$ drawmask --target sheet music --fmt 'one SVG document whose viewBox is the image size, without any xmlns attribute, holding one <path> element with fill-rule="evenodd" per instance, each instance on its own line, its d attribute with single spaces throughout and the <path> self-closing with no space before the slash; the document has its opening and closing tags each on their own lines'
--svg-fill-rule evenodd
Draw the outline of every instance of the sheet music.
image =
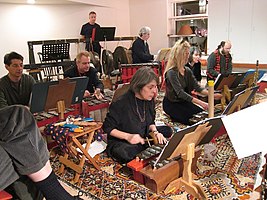
<svg viewBox="0 0 267 200">
<path fill-rule="evenodd" d="M 267 140 L 266 127 L 264 127 L 266 124 L 266 120 L 265 116 L 259 116 L 259 114 L 267 110 L 267 101 L 262 103 L 258 104 L 239 111 L 229 115 L 222 118 L 223 123 L 226 129 L 230 139 L 232 143 L 236 153 L 239 159 L 264 151 L 267 151 L 267 147 L 266 142 Z"/>
<path fill-rule="evenodd" d="M 107 144 L 103 141 L 93 141 L 95 142 L 91 143 L 89 149 L 88 148 L 88 153 L 92 158 L 96 155 L 102 152 L 106 149 Z M 76 150 L 80 152 L 81 152 L 81 151 L 78 147 Z M 85 148 L 86 144 L 81 145 Z"/>
</svg>

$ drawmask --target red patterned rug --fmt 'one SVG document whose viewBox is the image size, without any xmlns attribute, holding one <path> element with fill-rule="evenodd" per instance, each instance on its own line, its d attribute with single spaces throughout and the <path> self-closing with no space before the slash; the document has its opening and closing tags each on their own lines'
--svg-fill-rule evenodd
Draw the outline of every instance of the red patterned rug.
<svg viewBox="0 0 267 200">
<path fill-rule="evenodd" d="M 237 159 L 235 152 L 229 139 L 226 134 L 224 134 L 215 139 L 215 145 L 217 148 L 217 152 L 213 161 L 204 161 L 201 157 L 198 161 L 197 167 L 197 177 L 196 182 L 202 186 L 208 198 L 212 200 L 225 199 L 231 200 L 244 199 L 249 199 L 255 181 L 255 177 L 259 169 L 260 159 L 260 154 L 256 154 L 243 159 Z M 90 163 L 86 162 L 83 172 L 80 177 L 79 183 L 73 185 L 70 180 L 72 179 L 74 174 L 71 169 L 67 169 L 64 175 L 58 175 L 61 180 L 67 183 L 74 188 L 81 190 L 93 199 L 145 199 L 149 200 L 172 199 L 195 199 L 184 191 L 176 191 L 168 195 L 164 195 L 163 193 L 157 194 L 154 193 L 150 190 L 134 181 L 132 177 L 126 177 L 121 174 L 119 170 L 122 166 L 106 156 L 106 153 L 102 153 L 96 156 L 97 163 L 101 166 L 102 170 L 100 171 L 96 170 Z M 57 173 L 60 166 L 57 155 L 56 157 L 51 157 L 51 161 L 54 171 Z"/>
</svg>

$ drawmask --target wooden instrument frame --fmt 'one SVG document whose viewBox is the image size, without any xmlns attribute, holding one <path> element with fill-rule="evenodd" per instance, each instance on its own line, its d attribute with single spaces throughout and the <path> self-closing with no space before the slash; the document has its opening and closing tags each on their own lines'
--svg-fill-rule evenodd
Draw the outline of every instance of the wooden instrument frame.
<svg viewBox="0 0 267 200">
<path fill-rule="evenodd" d="M 210 130 L 211 126 L 208 126 L 208 122 L 200 125 L 192 132 L 185 135 L 182 140 L 173 153 L 170 158 L 177 157 L 180 153 L 183 160 L 183 167 L 184 165 L 182 177 L 179 178 L 171 182 L 164 191 L 165 195 L 172 191 L 176 191 L 178 189 L 183 189 L 190 194 L 199 199 L 207 199 L 207 197 L 202 188 L 198 184 L 193 181 L 192 164 L 193 159 L 195 156 L 195 144 L 199 144 L 209 130 Z"/>
</svg>

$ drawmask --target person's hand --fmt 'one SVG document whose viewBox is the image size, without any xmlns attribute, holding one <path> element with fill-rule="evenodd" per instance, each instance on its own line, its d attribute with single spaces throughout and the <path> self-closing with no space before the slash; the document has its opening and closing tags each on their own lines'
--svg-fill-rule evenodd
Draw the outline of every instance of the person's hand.
<svg viewBox="0 0 267 200">
<path fill-rule="evenodd" d="M 83 98 L 91 97 L 90 96 L 90 92 L 87 90 L 85 90 Z"/>
<path fill-rule="evenodd" d="M 94 93 L 94 96 L 99 100 L 103 99 L 104 95 L 102 94 L 100 89 L 98 88 L 97 88 Z"/>
<path fill-rule="evenodd" d="M 203 101 L 202 102 L 201 100 L 200 105 L 204 110 L 208 110 L 208 103 L 207 103 Z"/>
<path fill-rule="evenodd" d="M 159 145 L 160 144 L 164 144 L 168 141 L 167 140 L 163 135 L 162 133 L 158 132 L 154 134 L 156 135 Z"/>
<path fill-rule="evenodd" d="M 219 93 L 215 93 L 214 95 L 214 99 L 217 100 L 221 99 L 222 98 L 222 94 Z"/>
<path fill-rule="evenodd" d="M 137 143 L 145 144 L 145 142 L 144 138 L 143 138 L 138 134 L 129 134 L 128 139 L 127 137 L 127 141 L 131 144 L 139 144 Z"/>
</svg>

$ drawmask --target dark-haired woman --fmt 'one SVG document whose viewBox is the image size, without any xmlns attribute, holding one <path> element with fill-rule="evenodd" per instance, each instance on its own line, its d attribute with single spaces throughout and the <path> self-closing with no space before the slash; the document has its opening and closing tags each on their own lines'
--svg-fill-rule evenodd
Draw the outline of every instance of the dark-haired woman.
<svg viewBox="0 0 267 200">
<path fill-rule="evenodd" d="M 189 53 L 188 62 L 185 66 L 190 68 L 192 71 L 198 83 L 200 84 L 202 78 L 201 73 L 201 61 L 200 63 L 201 52 L 199 48 L 195 46 L 191 46 L 193 47 L 190 47 Z"/>
<path fill-rule="evenodd" d="M 107 154 L 115 160 L 121 163 L 126 163 L 134 159 L 138 153 L 146 149 L 148 145 L 145 141 L 149 134 L 149 132 L 153 132 L 156 136 L 159 143 L 162 144 L 166 142 L 166 139 L 159 129 L 158 130 L 155 124 L 155 103 L 154 98 L 157 94 L 158 77 L 150 67 L 141 67 L 134 75 L 131 81 L 129 90 L 110 105 L 109 111 L 103 125 L 103 129 L 108 135 Z M 166 137 L 170 136 L 171 132 L 169 131 Z"/>
</svg>

